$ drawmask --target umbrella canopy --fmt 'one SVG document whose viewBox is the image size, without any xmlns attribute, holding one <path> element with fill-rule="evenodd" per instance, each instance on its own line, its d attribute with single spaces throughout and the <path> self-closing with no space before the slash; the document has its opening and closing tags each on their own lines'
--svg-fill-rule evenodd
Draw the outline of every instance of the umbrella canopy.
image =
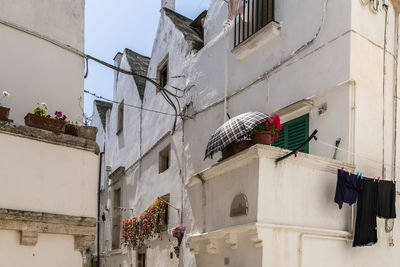
<svg viewBox="0 0 400 267">
<path fill-rule="evenodd" d="M 212 158 L 213 154 L 221 150 L 229 145 L 229 144 L 250 132 L 259 124 L 264 122 L 270 117 L 264 113 L 258 112 L 248 112 L 237 116 L 231 119 L 226 122 L 220 127 L 217 130 L 208 141 L 207 147 L 204 160 L 208 157 Z"/>
</svg>

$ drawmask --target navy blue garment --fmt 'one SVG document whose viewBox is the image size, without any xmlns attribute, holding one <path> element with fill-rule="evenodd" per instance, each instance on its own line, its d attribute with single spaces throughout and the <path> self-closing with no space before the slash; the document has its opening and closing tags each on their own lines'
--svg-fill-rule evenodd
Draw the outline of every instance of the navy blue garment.
<svg viewBox="0 0 400 267">
<path fill-rule="evenodd" d="M 340 209 L 342 208 L 343 204 L 344 203 L 348 203 L 350 205 L 356 203 L 358 194 L 362 189 L 362 186 L 361 179 L 357 179 L 357 175 L 353 174 L 349 174 L 348 172 L 338 169 L 336 191 L 334 200 L 338 205 Z"/>
</svg>

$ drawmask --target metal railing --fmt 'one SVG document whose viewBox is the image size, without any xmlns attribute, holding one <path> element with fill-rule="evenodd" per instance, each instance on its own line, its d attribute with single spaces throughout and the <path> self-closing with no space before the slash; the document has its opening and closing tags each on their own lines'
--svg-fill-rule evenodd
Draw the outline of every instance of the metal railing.
<svg viewBox="0 0 400 267">
<path fill-rule="evenodd" d="M 243 5 L 242 13 L 234 18 L 234 47 L 235 47 L 242 43 L 269 23 L 269 22 L 274 21 L 274 0 L 243 0 L 242 7 Z"/>
</svg>

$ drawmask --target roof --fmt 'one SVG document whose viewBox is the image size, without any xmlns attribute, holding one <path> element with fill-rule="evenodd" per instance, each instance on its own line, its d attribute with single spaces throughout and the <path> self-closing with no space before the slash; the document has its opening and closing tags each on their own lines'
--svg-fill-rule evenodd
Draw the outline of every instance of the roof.
<svg viewBox="0 0 400 267">
<path fill-rule="evenodd" d="M 126 55 L 128 62 L 129 65 L 132 71 L 138 74 L 145 76 L 147 76 L 147 73 L 150 61 L 150 58 L 139 54 L 127 48 L 126 48 L 124 52 Z M 146 79 L 141 77 L 134 76 L 134 79 L 136 83 L 141 99 L 143 100 L 146 83 Z"/>
<path fill-rule="evenodd" d="M 169 9 L 164 7 L 163 9 L 165 12 L 166 16 L 170 18 L 170 19 L 174 24 L 177 28 L 177 29 L 183 33 L 185 40 L 191 44 L 193 48 L 194 49 L 199 50 L 204 46 L 203 33 L 202 26 L 200 30 L 200 28 L 193 25 L 192 24 L 192 20 L 177 13 Z"/>
<path fill-rule="evenodd" d="M 112 108 L 112 103 L 98 100 L 95 100 L 95 104 L 97 108 L 100 119 L 102 123 L 103 129 L 105 129 L 106 123 L 106 112 L 110 109 Z"/>
</svg>

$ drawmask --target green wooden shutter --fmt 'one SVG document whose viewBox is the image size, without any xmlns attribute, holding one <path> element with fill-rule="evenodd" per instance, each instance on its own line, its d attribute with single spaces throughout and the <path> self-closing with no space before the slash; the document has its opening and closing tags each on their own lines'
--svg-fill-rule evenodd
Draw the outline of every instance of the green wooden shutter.
<svg viewBox="0 0 400 267">
<path fill-rule="evenodd" d="M 279 133 L 279 138 L 273 142 L 273 146 L 279 147 L 291 150 L 293 150 L 300 146 L 309 136 L 309 114 L 307 114 L 302 116 L 285 123 L 282 125 L 282 129 Z M 305 147 L 300 150 L 300 152 L 309 153 L 309 148 L 308 143 Z"/>
</svg>

